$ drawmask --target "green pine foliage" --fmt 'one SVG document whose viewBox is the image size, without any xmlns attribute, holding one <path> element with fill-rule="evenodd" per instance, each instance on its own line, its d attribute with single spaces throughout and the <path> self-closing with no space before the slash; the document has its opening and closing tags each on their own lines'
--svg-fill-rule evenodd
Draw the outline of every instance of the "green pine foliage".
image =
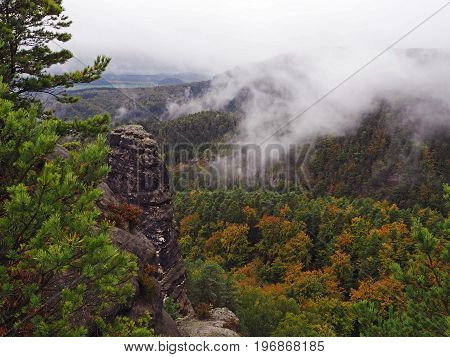
<svg viewBox="0 0 450 357">
<path fill-rule="evenodd" d="M 164 304 L 163 306 L 165 311 L 171 316 L 173 320 L 177 320 L 180 317 L 178 313 L 179 307 L 179 305 L 170 297 L 166 297 L 165 301 L 164 299 Z"/>
<path fill-rule="evenodd" d="M 189 298 L 194 307 L 194 308 L 200 305 L 209 305 L 214 308 L 226 306 L 232 310 L 236 310 L 236 291 L 230 276 L 217 263 L 209 261 L 187 262 L 188 278 L 188 282 Z"/>
<path fill-rule="evenodd" d="M 240 320 L 241 330 L 242 334 L 246 336 L 270 336 L 275 335 L 275 331 L 285 320 L 286 316 L 288 316 L 300 313 L 300 309 L 295 300 L 284 296 L 274 296 L 273 294 L 267 293 L 256 287 L 246 286 L 240 289 L 239 302 L 239 307 L 237 312 Z"/>
<path fill-rule="evenodd" d="M 150 327 L 151 323 L 151 316 L 147 313 L 140 318 L 136 321 L 124 316 L 119 316 L 115 318 L 113 322 L 108 323 L 104 321 L 101 317 L 98 317 L 96 321 L 97 324 L 98 334 L 103 337 L 152 337 L 156 336 L 154 330 Z"/>
<path fill-rule="evenodd" d="M 38 107 L 14 110 L 11 102 L 0 100 L 0 228 L 0 331 L 2 335 L 74 336 L 87 334 L 88 321 L 79 317 L 87 313 L 93 317 L 98 316 L 107 308 L 125 302 L 134 292 L 130 279 L 136 274 L 137 266 L 135 258 L 115 248 L 110 241 L 107 223 L 100 221 L 100 213 L 95 205 L 102 193 L 97 187 L 109 170 L 105 163 L 108 151 L 104 136 L 100 136 L 84 145 L 78 150 L 68 152 L 67 156 L 54 156 L 60 137 L 57 132 L 61 124 L 58 120 L 41 120 L 37 118 L 39 111 Z"/>
<path fill-rule="evenodd" d="M 62 89 L 71 87 L 77 83 L 89 83 L 99 78 L 110 62 L 110 58 L 99 56 L 92 65 L 81 70 L 59 74 L 51 74 L 46 70 L 51 66 L 65 63 L 74 56 L 68 49 L 53 50 L 50 45 L 52 43 L 60 46 L 71 39 L 71 35 L 65 31 L 72 23 L 64 13 L 61 0 L 7 0 L 0 3 L 0 76 L 3 76 L 3 80 L 10 88 L 8 95 L 9 99 L 22 106 L 30 102 L 37 102 L 35 95 L 39 93 L 49 94 L 61 103 L 74 103 L 78 99 L 69 95 Z"/>
</svg>

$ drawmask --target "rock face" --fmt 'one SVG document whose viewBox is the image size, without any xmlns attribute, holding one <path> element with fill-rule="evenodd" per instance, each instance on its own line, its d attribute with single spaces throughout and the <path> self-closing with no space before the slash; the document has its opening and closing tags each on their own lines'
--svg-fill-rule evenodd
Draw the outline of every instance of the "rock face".
<svg viewBox="0 0 450 357">
<path fill-rule="evenodd" d="M 163 297 L 160 284 L 152 275 L 145 271 L 145 266 L 157 264 L 157 259 L 156 250 L 152 243 L 141 233 L 131 233 L 119 228 L 115 228 L 111 230 L 111 240 L 116 246 L 137 256 L 139 268 L 139 273 L 133 284 L 136 288 L 136 293 L 129 306 L 126 310 L 126 315 L 132 319 L 137 320 L 147 312 L 151 313 L 153 326 L 157 334 L 168 336 L 180 336 L 180 333 L 174 321 L 165 311 L 163 307 Z"/>
<path fill-rule="evenodd" d="M 225 308 L 212 309 L 210 320 L 196 320 L 190 301 L 187 296 L 185 267 L 177 245 L 177 233 L 173 220 L 170 189 L 167 170 L 159 154 L 157 144 L 141 126 L 127 125 L 115 129 L 110 136 L 111 153 L 109 159 L 111 170 L 106 180 L 99 187 L 104 193 L 97 204 L 105 218 L 112 219 L 117 213 L 117 207 L 129 204 L 137 206 L 142 210 L 140 222 L 137 226 L 128 223 L 123 227 L 112 227 L 110 234 L 111 241 L 119 248 L 136 256 L 138 263 L 138 274 L 131 283 L 135 288 L 134 296 L 124 304 L 115 304 L 102 314 L 105 319 L 111 321 L 118 315 L 125 315 L 137 321 L 147 312 L 152 315 L 152 323 L 156 333 L 166 336 L 240 336 L 235 332 L 239 325 L 239 320 L 231 311 Z M 166 296 L 172 297 L 179 305 L 181 314 L 185 316 L 176 323 L 164 309 L 163 302 Z M 96 335 L 97 328 L 90 310 L 79 312 L 76 318 L 80 325 L 87 326 L 91 335 Z M 53 155 L 57 157 L 68 157 L 68 151 L 59 146 Z M 100 304 L 96 296 L 91 296 L 93 306 Z"/>
<path fill-rule="evenodd" d="M 104 314 L 106 318 L 112 320 L 118 314 L 124 314 L 136 321 L 146 313 L 152 314 L 152 323 L 156 333 L 168 336 L 180 336 L 180 333 L 174 321 L 165 311 L 163 307 L 163 296 L 161 286 L 155 277 L 153 272 L 146 269 L 150 267 L 158 266 L 159 261 L 156 248 L 152 242 L 142 233 L 136 230 L 132 232 L 121 228 L 116 227 L 111 229 L 110 236 L 112 242 L 119 248 L 129 252 L 136 256 L 138 261 L 138 276 L 133 279 L 132 283 L 135 288 L 135 293 L 133 297 L 126 306 L 116 306 L 110 311 Z M 115 197 L 112 191 L 106 183 L 102 183 L 100 187 L 103 191 L 103 195 L 98 205 L 105 216 L 109 216 L 111 207 L 120 205 L 120 201 Z"/>
<path fill-rule="evenodd" d="M 140 212 L 139 223 L 135 224 L 128 223 L 112 229 L 111 240 L 116 246 L 133 254 L 138 258 L 139 271 L 138 276 L 133 283 L 137 291 L 127 306 L 118 307 L 108 315 L 112 317 L 118 313 L 123 313 L 135 320 L 150 311 L 156 333 L 168 336 L 239 336 L 236 331 L 239 326 L 239 320 L 230 310 L 223 308 L 212 310 L 210 320 L 199 320 L 193 317 L 194 313 L 187 295 L 185 266 L 179 251 L 176 228 L 174 223 L 168 172 L 159 154 L 157 143 L 140 125 L 126 125 L 115 129 L 110 135 L 111 152 L 109 158 L 110 172 L 106 181 L 100 187 L 104 193 L 98 205 L 106 217 L 117 216 L 117 208 L 129 205 L 139 209 L 133 212 Z M 163 301 L 169 295 L 180 307 L 180 313 L 185 316 L 176 323 L 163 308 Z"/>
<path fill-rule="evenodd" d="M 237 330 L 239 326 L 239 320 L 233 312 L 226 308 L 216 308 L 211 311 L 211 317 L 206 320 L 201 320 L 191 317 L 184 318 L 177 321 L 178 328 L 183 336 L 215 337 L 239 337 L 239 334 L 234 330 Z"/>
<path fill-rule="evenodd" d="M 126 245 L 125 249 L 137 255 L 141 261 L 141 255 L 151 256 L 150 244 L 155 250 L 155 259 L 152 258 L 158 268 L 157 280 L 161 288 L 162 297 L 169 296 L 180 306 L 180 312 L 186 315 L 192 313 L 192 307 L 187 296 L 186 285 L 186 273 L 183 261 L 179 252 L 176 229 L 173 220 L 173 213 L 171 203 L 171 195 L 168 172 L 160 156 L 157 144 L 150 135 L 140 125 L 127 125 L 116 128 L 110 135 L 110 141 L 111 151 L 109 161 L 111 169 L 104 187 L 105 195 L 111 202 L 117 202 L 121 204 L 131 204 L 139 207 L 144 211 L 133 235 L 138 237 L 131 243 L 125 234 L 120 239 L 116 236 L 117 245 Z M 99 204 L 105 206 L 109 205 L 106 198 Z"/>
</svg>

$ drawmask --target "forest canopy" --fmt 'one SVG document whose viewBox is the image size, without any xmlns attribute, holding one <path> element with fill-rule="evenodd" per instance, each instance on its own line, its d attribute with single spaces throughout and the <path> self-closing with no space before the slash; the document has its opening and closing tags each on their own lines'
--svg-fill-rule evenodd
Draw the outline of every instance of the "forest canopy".
<svg viewBox="0 0 450 357">
<path fill-rule="evenodd" d="M 228 303 L 241 320 L 241 332 L 248 336 L 444 336 L 448 335 L 449 251 L 450 217 L 428 208 L 402 209 L 389 202 L 370 199 L 354 199 L 324 196 L 315 199 L 304 194 L 233 190 L 229 191 L 194 191 L 176 193 L 175 208 L 180 225 L 180 246 L 188 264 L 220 267 L 227 275 L 216 277 L 216 284 L 232 284 L 235 297 Z M 202 295 L 193 301 L 197 303 L 221 304 L 207 295 L 219 289 L 202 286 Z M 191 292 L 199 289 L 198 268 L 192 269 Z M 443 194 L 448 208 L 450 204 L 450 187 L 445 184 Z M 213 276 L 205 273 L 205 278 Z"/>
</svg>

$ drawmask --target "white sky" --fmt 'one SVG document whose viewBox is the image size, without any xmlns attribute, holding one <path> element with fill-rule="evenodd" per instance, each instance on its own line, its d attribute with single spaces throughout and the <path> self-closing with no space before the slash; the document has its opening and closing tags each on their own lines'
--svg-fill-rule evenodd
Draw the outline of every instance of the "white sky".
<svg viewBox="0 0 450 357">
<path fill-rule="evenodd" d="M 226 70 L 242 63 L 264 60 L 285 53 L 299 53 L 314 49 L 342 47 L 357 51 L 361 50 L 370 51 L 375 54 L 388 46 L 445 4 L 444 0 L 237 0 L 64 0 L 63 4 L 74 23 L 70 29 L 73 39 L 68 46 L 81 61 L 90 62 L 98 53 L 113 56 L 112 71 L 147 73 L 189 71 L 194 71 L 212 74 Z M 399 44 L 398 48 L 439 48 L 448 49 L 450 45 L 450 5 Z"/>
</svg>

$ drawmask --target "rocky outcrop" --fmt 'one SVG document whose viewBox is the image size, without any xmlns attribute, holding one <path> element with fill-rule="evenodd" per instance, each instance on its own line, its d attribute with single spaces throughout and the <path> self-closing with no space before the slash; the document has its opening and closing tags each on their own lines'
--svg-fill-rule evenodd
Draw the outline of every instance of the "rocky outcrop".
<svg viewBox="0 0 450 357">
<path fill-rule="evenodd" d="M 155 331 L 166 336 L 239 336 L 236 331 L 239 326 L 239 320 L 231 311 L 225 308 L 212 310 L 209 320 L 200 320 L 195 318 L 191 304 L 187 296 L 185 267 L 178 248 L 176 227 L 174 223 L 168 172 L 159 154 L 157 143 L 140 125 L 127 125 L 116 128 L 110 135 L 110 144 L 111 150 L 109 158 L 110 172 L 105 183 L 100 186 L 104 193 L 98 205 L 106 216 L 114 212 L 117 216 L 117 209 L 110 210 L 127 204 L 137 208 L 140 215 L 137 225 L 123 224 L 111 230 L 111 239 L 116 246 L 135 255 L 138 259 L 139 271 L 135 282 L 136 290 L 134 297 L 128 306 L 123 307 L 123 311 L 131 318 L 137 319 L 147 312 L 152 314 Z M 179 306 L 181 315 L 185 317 L 175 322 L 163 308 L 163 301 L 169 295 Z"/>
<path fill-rule="evenodd" d="M 110 135 L 110 144 L 111 150 L 109 160 L 111 169 L 103 188 L 105 193 L 104 198 L 99 204 L 105 210 L 109 204 L 130 204 L 140 207 L 142 211 L 140 222 L 132 233 L 135 238 L 131 239 L 124 232 L 122 236 L 113 233 L 113 240 L 120 246 L 138 256 L 140 260 L 151 255 L 152 246 L 155 251 L 155 258 L 150 259 L 157 267 L 157 281 L 163 297 L 170 296 L 180 307 L 180 312 L 185 315 L 192 313 L 192 308 L 187 296 L 186 285 L 186 273 L 183 261 L 179 252 L 176 229 L 173 220 L 173 213 L 171 203 L 171 195 L 168 172 L 160 156 L 157 144 L 150 135 L 140 125 L 126 125 L 116 128 Z"/>
<path fill-rule="evenodd" d="M 193 317 L 188 317 L 178 320 L 177 323 L 179 330 L 183 336 L 213 337 L 239 337 L 239 335 L 236 331 L 239 327 L 239 320 L 233 312 L 226 308 L 217 308 L 212 310 L 210 318 L 206 320 L 199 320 Z"/>
<path fill-rule="evenodd" d="M 136 290 L 135 294 L 130 304 L 124 311 L 128 317 L 137 320 L 146 313 L 152 314 L 152 322 L 156 333 L 168 336 L 180 336 L 180 333 L 174 321 L 165 311 L 163 307 L 163 296 L 161 287 L 155 276 L 146 270 L 146 267 L 156 265 L 158 261 L 156 250 L 154 246 L 143 234 L 138 232 L 132 233 L 119 228 L 112 228 L 110 236 L 112 241 L 116 246 L 137 256 L 139 269 L 138 275 L 133 282 Z"/>
<path fill-rule="evenodd" d="M 138 207 L 141 216 L 137 226 L 124 222 L 111 229 L 110 234 L 111 241 L 119 248 L 136 256 L 138 264 L 138 273 L 131 283 L 135 289 L 134 295 L 127 303 L 113 304 L 108 310 L 102 311 L 102 317 L 108 321 L 113 321 L 116 316 L 125 315 L 135 320 L 150 312 L 155 333 L 166 336 L 238 336 L 239 319 L 227 308 L 212 309 L 209 320 L 195 319 L 192 307 L 187 296 L 185 267 L 177 245 L 177 233 L 173 219 L 170 188 L 167 171 L 158 151 L 156 143 L 152 138 L 141 126 L 127 125 L 115 129 L 110 136 L 111 153 L 109 159 L 111 170 L 106 181 L 100 185 L 103 195 L 97 204 L 105 218 L 115 221 L 117 212 L 115 208 L 130 204 Z M 92 313 L 89 309 L 78 313 L 75 319 L 83 326 L 87 326 L 90 334 L 95 336 L 98 332 Z M 169 295 L 180 307 L 180 312 L 184 317 L 176 321 L 164 310 L 163 301 Z M 60 145 L 54 153 L 54 157 L 67 157 L 69 152 Z M 101 303 L 96 296 L 89 296 L 92 306 L 97 306 Z"/>
</svg>

